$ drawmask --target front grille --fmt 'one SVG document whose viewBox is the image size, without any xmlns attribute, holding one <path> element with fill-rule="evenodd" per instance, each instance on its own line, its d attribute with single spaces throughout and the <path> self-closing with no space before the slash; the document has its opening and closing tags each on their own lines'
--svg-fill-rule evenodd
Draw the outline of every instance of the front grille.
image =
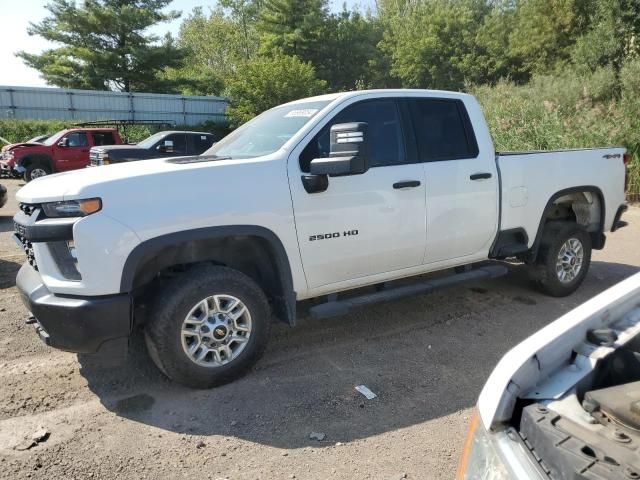
<svg viewBox="0 0 640 480">
<path fill-rule="evenodd" d="M 26 239 L 24 235 L 25 231 L 25 227 L 15 222 L 14 223 L 14 229 L 16 238 L 19 240 L 26 255 L 27 261 L 36 271 L 38 268 L 36 261 L 32 242 Z M 19 208 L 24 214 L 30 217 L 40 206 L 36 204 L 19 203 Z"/>
<path fill-rule="evenodd" d="M 21 243 L 27 259 L 27 261 L 37 272 L 38 268 L 36 261 L 35 254 L 33 248 L 33 244 L 18 233 L 16 233 L 16 236 Z"/>
<path fill-rule="evenodd" d="M 101 157 L 98 152 L 93 152 L 92 150 L 89 157 L 91 165 L 95 166 L 99 166 L 103 165 L 103 161 Z"/>
</svg>

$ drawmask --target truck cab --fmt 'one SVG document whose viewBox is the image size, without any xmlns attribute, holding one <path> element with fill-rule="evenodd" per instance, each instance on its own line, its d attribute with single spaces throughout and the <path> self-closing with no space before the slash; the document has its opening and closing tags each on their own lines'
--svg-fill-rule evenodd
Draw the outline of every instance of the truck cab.
<svg viewBox="0 0 640 480">
<path fill-rule="evenodd" d="M 96 146 L 91 149 L 90 154 L 91 166 L 98 166 L 131 161 L 182 156 L 199 155 L 211 147 L 216 138 L 213 134 L 206 132 L 184 131 L 162 131 L 154 134 L 135 145 L 114 145 Z"/>
<path fill-rule="evenodd" d="M 6 165 L 13 164 L 12 169 L 16 176 L 22 176 L 27 182 L 52 173 L 62 172 L 84 168 L 89 164 L 89 152 L 91 147 L 104 145 L 121 144 L 122 142 L 117 130 L 108 128 L 69 128 L 53 134 L 40 143 L 33 142 L 14 145 L 11 149 L 4 153 L 3 161 Z"/>
</svg>

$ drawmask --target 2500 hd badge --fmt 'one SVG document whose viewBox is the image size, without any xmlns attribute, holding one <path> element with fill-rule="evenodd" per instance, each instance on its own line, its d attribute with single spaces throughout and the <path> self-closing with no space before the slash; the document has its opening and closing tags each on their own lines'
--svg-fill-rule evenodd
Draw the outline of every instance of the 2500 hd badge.
<svg viewBox="0 0 640 480">
<path fill-rule="evenodd" d="M 352 230 L 342 232 L 344 233 L 337 232 L 325 234 L 312 235 L 309 237 L 309 241 L 323 240 L 335 238 L 338 238 L 342 236 L 355 236 L 359 234 L 359 231 L 356 229 Z"/>
</svg>

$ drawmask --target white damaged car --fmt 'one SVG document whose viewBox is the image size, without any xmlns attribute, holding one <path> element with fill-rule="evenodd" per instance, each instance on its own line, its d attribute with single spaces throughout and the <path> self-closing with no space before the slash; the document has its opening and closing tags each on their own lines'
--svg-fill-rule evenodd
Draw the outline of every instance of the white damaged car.
<svg viewBox="0 0 640 480">
<path fill-rule="evenodd" d="M 636 274 L 602 293 L 553 322 L 508 352 L 500 361 L 481 392 L 465 445 L 458 473 L 458 479 L 640 479 L 640 274 Z"/>
</svg>

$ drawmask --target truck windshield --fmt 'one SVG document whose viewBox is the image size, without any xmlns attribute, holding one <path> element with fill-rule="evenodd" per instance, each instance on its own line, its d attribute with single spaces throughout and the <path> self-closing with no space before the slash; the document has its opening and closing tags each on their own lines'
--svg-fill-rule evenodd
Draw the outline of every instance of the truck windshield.
<svg viewBox="0 0 640 480">
<path fill-rule="evenodd" d="M 277 107 L 266 111 L 246 123 L 214 145 L 201 155 L 206 156 L 214 155 L 219 157 L 232 158 L 236 157 L 249 158 L 271 154 L 276 151 L 324 107 L 331 101 L 321 101 L 305 102 Z"/>
<path fill-rule="evenodd" d="M 148 149 L 154 146 L 156 142 L 157 142 L 167 135 L 167 132 L 158 132 L 143 140 L 137 144 L 137 146 L 144 149 Z"/>
<path fill-rule="evenodd" d="M 66 130 L 62 130 L 52 135 L 42 143 L 45 145 L 50 146 L 58 142 Z"/>
</svg>

